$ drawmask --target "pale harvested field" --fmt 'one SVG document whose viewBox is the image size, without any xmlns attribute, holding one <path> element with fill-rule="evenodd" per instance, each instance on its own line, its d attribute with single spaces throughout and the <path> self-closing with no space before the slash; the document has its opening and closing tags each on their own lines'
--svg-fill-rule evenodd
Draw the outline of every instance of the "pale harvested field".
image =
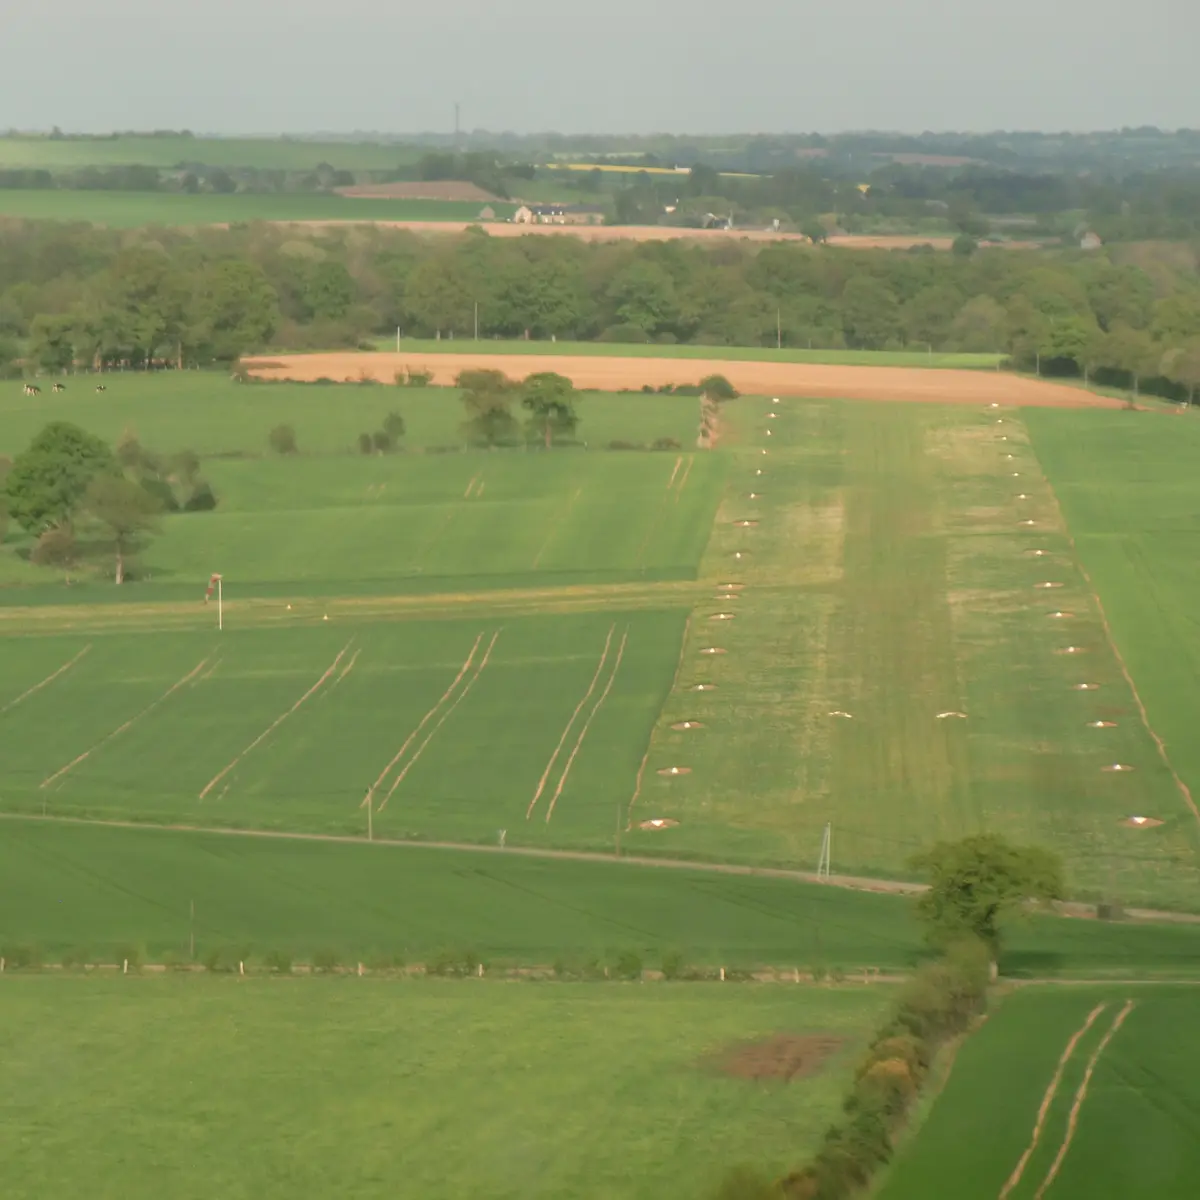
<svg viewBox="0 0 1200 1200">
<path fill-rule="evenodd" d="M 464 369 L 494 369 L 522 377 L 541 372 L 557 372 L 568 377 L 581 389 L 603 391 L 693 383 L 710 374 L 724 374 L 738 390 L 746 394 L 820 398 L 1069 407 L 1121 407 L 1119 401 L 1065 385 L 1003 373 L 969 370 L 890 368 L 787 363 L 578 356 L 539 356 L 492 354 L 440 354 L 423 357 L 415 354 L 345 352 L 339 353 L 289 355 L 245 360 L 251 373 L 264 379 L 312 381 L 322 378 L 353 382 L 366 378 L 390 384 L 399 370 L 412 369 L 431 373 L 434 384 L 451 385 Z"/>
<path fill-rule="evenodd" d="M 782 242 L 810 243 L 803 234 L 765 230 L 707 230 L 666 226 L 615 226 L 515 224 L 503 222 L 347 220 L 322 220 L 276 223 L 313 227 L 333 227 L 362 224 L 369 224 L 384 228 L 403 229 L 421 235 L 456 235 L 475 225 L 481 225 L 491 237 L 568 236 L 587 241 L 661 241 L 685 239 L 707 241 L 742 240 L 761 243 Z M 828 245 L 840 248 L 871 250 L 907 250 L 917 246 L 928 245 L 939 251 L 949 251 L 954 243 L 951 237 L 898 235 L 836 235 L 828 239 Z M 398 198 L 402 193 L 355 188 L 343 194 L 381 198 Z M 1002 244 L 1005 249 L 1035 249 L 1036 242 L 1012 242 Z M 403 192 L 405 198 L 414 198 L 415 193 Z M 443 196 L 437 198 L 477 198 Z"/>
</svg>

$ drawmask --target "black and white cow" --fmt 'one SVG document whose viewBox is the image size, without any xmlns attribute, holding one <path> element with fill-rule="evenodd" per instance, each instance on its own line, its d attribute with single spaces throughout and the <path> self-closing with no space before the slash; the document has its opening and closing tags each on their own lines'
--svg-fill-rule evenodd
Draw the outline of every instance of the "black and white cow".
<svg viewBox="0 0 1200 1200">
<path fill-rule="evenodd" d="M 96 393 L 102 393 L 107 391 L 106 385 L 98 384 L 95 388 Z"/>
<path fill-rule="evenodd" d="M 24 394 L 28 396 L 35 396 L 41 394 L 41 389 L 37 385 L 31 384 L 24 384 Z"/>
<path fill-rule="evenodd" d="M 55 382 L 52 387 L 52 391 L 55 393 L 65 392 L 66 388 L 66 385 L 60 382 Z"/>
</svg>

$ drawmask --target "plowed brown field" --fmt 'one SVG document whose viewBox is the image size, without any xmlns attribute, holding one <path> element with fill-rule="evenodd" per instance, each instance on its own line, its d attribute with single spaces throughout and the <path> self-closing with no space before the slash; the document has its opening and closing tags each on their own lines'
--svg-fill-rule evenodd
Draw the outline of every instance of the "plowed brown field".
<svg viewBox="0 0 1200 1200">
<path fill-rule="evenodd" d="M 390 384 L 399 370 L 408 369 L 431 372 L 435 384 L 450 385 L 463 369 L 496 369 L 518 378 L 549 370 L 568 376 L 580 389 L 606 391 L 693 383 L 710 374 L 723 374 L 744 394 L 951 403 L 1075 407 L 1119 407 L 1121 402 L 1073 387 L 999 372 L 966 370 L 890 368 L 718 360 L 481 354 L 412 354 L 348 352 L 283 356 L 245 360 L 252 374 L 265 379 L 312 381 L 323 378 L 356 382 L 365 377 Z"/>
</svg>

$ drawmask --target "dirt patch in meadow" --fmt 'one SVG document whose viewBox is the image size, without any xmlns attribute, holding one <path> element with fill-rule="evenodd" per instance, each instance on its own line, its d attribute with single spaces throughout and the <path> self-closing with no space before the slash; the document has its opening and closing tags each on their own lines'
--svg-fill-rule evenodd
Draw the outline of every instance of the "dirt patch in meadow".
<svg viewBox="0 0 1200 1200">
<path fill-rule="evenodd" d="M 1120 402 L 1072 387 L 998 372 L 720 360 L 553 355 L 513 355 L 481 353 L 443 353 L 345 352 L 246 359 L 244 364 L 254 377 L 314 381 L 321 378 L 358 382 L 365 377 L 391 384 L 399 370 L 414 369 L 429 372 L 435 385 L 451 385 L 464 369 L 493 369 L 521 377 L 541 372 L 556 372 L 568 376 L 580 389 L 601 391 L 639 390 L 645 385 L 687 384 L 711 374 L 723 374 L 744 394 L 822 398 L 930 402 L 977 405 L 995 400 L 1014 405 L 1072 407 L 1120 407 Z"/>
<path fill-rule="evenodd" d="M 705 1062 L 708 1067 L 735 1078 L 757 1081 L 780 1081 L 785 1083 L 817 1074 L 845 1043 L 845 1039 L 827 1035 L 799 1035 L 777 1034 L 767 1038 L 733 1045 L 709 1057 Z"/>
</svg>

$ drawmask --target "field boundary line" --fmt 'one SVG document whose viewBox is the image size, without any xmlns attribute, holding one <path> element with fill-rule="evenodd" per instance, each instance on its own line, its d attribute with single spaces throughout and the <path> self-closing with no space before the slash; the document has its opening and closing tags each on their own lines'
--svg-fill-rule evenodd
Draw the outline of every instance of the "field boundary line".
<svg viewBox="0 0 1200 1200">
<path fill-rule="evenodd" d="M 583 491 L 583 487 L 579 486 L 573 494 L 571 499 L 556 521 L 553 523 L 535 557 L 532 564 L 532 569 L 537 569 L 542 557 L 553 539 L 566 521 Z"/>
<path fill-rule="evenodd" d="M 244 758 L 258 746 L 289 717 L 297 711 L 334 673 L 352 643 L 353 639 L 338 652 L 333 662 L 313 685 L 287 710 L 282 714 L 262 733 L 255 739 L 208 783 L 199 794 L 199 799 L 204 800 L 213 787 L 223 778 Z"/>
<path fill-rule="evenodd" d="M 541 796 L 558 757 L 580 712 L 594 690 L 608 656 L 616 626 L 615 622 L 610 626 L 599 662 L 587 689 L 575 707 L 543 772 L 533 796 L 527 808 L 526 819 L 530 819 L 537 802 Z"/>
<path fill-rule="evenodd" d="M 250 838 L 392 848 L 421 849 L 594 863 L 639 868 L 687 870 L 714 874 L 768 878 L 892 896 L 917 896 L 928 890 L 928 884 L 909 881 L 849 875 L 819 876 L 812 870 L 677 858 L 630 855 L 507 844 L 502 846 L 478 842 L 457 842 L 433 839 L 380 837 L 369 840 L 358 834 L 323 834 L 310 832 L 91 817 L 78 817 L 32 812 L 0 811 L 0 821 L 9 821 Z M 1006 984 L 1017 987 L 1038 986 L 1200 985 L 1196 977 L 1136 977 L 1121 976 L 1100 979 L 1003 977 Z M 1166 911 L 1139 909 L 1136 923 L 1200 922 L 1200 916 Z"/>
<path fill-rule="evenodd" d="M 1059 1089 L 1067 1066 L 1079 1042 L 1108 1006 L 1103 1003 L 1096 1006 L 1085 1019 L 1084 1023 L 1069 1039 L 1059 1058 L 1056 1069 L 1045 1092 L 1036 1117 L 1031 1139 L 1010 1176 L 999 1193 L 999 1200 L 1004 1200 L 1020 1183 L 1028 1164 L 1040 1141 L 1047 1116 Z"/>
<path fill-rule="evenodd" d="M 690 630 L 694 613 L 689 611 L 682 635 L 676 667 L 668 693 L 650 730 L 645 749 L 636 777 L 634 790 L 627 807 L 627 819 L 626 830 L 628 831 L 632 818 L 632 813 L 641 793 L 645 771 L 653 744 L 656 730 L 663 717 L 663 711 L 677 691 L 689 642 Z"/>
<path fill-rule="evenodd" d="M 0 710 L 0 715 L 17 706 L 26 699 L 50 684 L 56 679 L 69 670 L 89 652 L 93 646 L 89 643 L 70 660 L 61 666 L 50 675 L 5 705 Z"/>
<path fill-rule="evenodd" d="M 452 702 L 443 712 L 425 739 L 412 755 L 391 785 L 377 811 L 382 812 L 393 794 L 419 759 L 438 731 L 469 693 L 482 674 L 488 663 L 494 647 L 500 636 L 501 631 L 497 630 L 493 635 L 489 644 L 473 674 L 468 679 Z"/>
<path fill-rule="evenodd" d="M 1035 1194 L 1034 1200 L 1040 1200 L 1053 1182 L 1067 1156 L 1077 1128 L 1079 1117 L 1095 1067 L 1103 1053 L 1135 1006 L 1135 1001 L 1130 998 L 1119 1012 L 1090 1058 L 1069 1114 L 1066 1133 L 1047 1175 Z"/>
<path fill-rule="evenodd" d="M 175 692 L 190 682 L 203 671 L 210 661 L 212 656 L 208 656 L 187 674 L 151 703 L 116 729 L 107 734 L 91 747 L 54 773 L 42 781 L 38 788 L 44 789 L 66 774 L 100 748 L 127 730 L 166 700 Z"/>
<path fill-rule="evenodd" d="M 470 667 L 480 644 L 485 634 L 482 630 L 477 636 L 471 649 L 454 679 L 442 695 L 426 713 L 404 742 L 399 750 L 388 763 L 368 790 L 366 797 L 359 807 L 363 807 L 372 800 L 377 789 L 386 777 L 399 761 L 428 721 L 433 718 L 442 705 L 446 702 Z"/>
<path fill-rule="evenodd" d="M 619 645 L 612 673 L 606 685 L 582 727 L 575 745 L 567 761 L 562 775 L 547 810 L 545 821 L 549 824 L 558 800 L 562 793 L 574 761 L 582 746 L 592 722 L 598 714 L 609 694 L 617 677 L 630 633 L 627 628 Z"/>
<path fill-rule="evenodd" d="M 1122 655 L 1114 635 L 1098 590 L 1084 564 L 1073 535 L 1063 516 L 1056 492 L 1050 479 L 1046 475 L 1046 482 L 1052 496 L 1076 564 L 1096 605 L 1109 646 L 1128 685 L 1140 715 L 1144 727 L 1154 742 L 1161 760 L 1171 776 L 1177 788 L 1196 821 L 1200 825 L 1200 809 L 1197 805 L 1188 786 L 1179 775 L 1168 755 L 1165 742 L 1151 724 L 1148 713 L 1132 676 Z M 1033 448 L 1036 458 L 1036 447 L 1031 439 L 1029 444 Z"/>
</svg>

